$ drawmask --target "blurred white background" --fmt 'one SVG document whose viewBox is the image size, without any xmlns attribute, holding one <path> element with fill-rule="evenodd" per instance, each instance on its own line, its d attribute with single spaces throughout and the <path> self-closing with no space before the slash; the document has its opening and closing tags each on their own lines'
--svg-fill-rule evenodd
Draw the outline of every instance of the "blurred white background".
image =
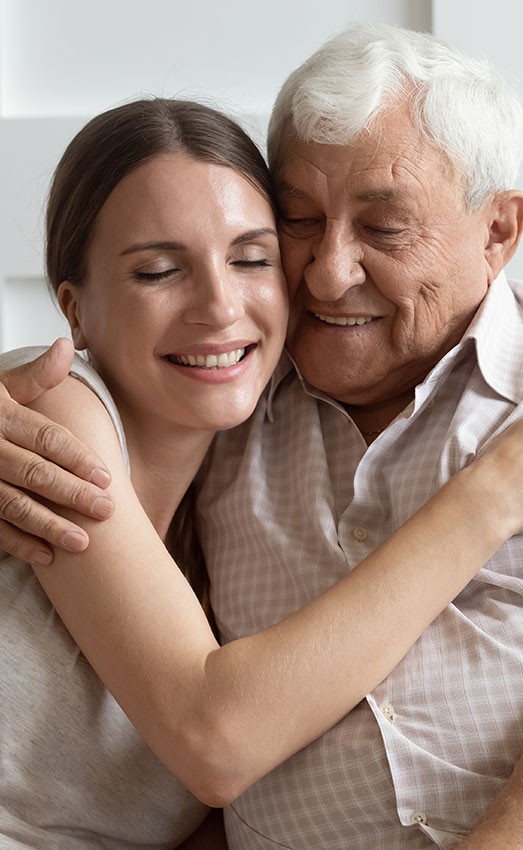
<svg viewBox="0 0 523 850">
<path fill-rule="evenodd" d="M 523 67 L 519 59 L 523 14 L 521 0 L 500 0 L 484 15 L 474 0 L 313 0 L 271 0 L 248 6 L 241 0 L 147 0 L 81 0 L 0 0 L 0 351 L 24 344 L 46 343 L 67 330 L 45 289 L 42 268 L 42 212 L 49 176 L 68 140 L 93 114 L 142 94 L 207 98 L 233 114 L 262 145 L 267 119 L 275 94 L 287 74 L 329 37 L 352 20 L 380 20 L 434 33 L 466 48 L 487 53 L 523 91 Z M 523 248 L 509 270 L 515 276 L 523 278 Z"/>
</svg>

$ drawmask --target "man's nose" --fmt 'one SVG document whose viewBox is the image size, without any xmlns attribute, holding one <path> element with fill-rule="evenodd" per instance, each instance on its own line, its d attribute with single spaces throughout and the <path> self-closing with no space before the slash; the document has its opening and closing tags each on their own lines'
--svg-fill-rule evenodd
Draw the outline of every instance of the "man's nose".
<svg viewBox="0 0 523 850">
<path fill-rule="evenodd" d="M 184 313 L 184 320 L 189 323 L 205 325 L 219 329 L 231 326 L 244 316 L 245 312 L 242 288 L 232 271 L 210 265 L 198 270 L 191 295 L 190 302 Z"/>
<path fill-rule="evenodd" d="M 321 239 L 312 247 L 312 260 L 305 272 L 305 281 L 310 292 L 317 300 L 327 302 L 337 302 L 351 287 L 362 285 L 367 277 L 363 265 L 363 248 L 356 234 L 350 228 L 334 225 L 328 225 L 322 235 Z"/>
</svg>

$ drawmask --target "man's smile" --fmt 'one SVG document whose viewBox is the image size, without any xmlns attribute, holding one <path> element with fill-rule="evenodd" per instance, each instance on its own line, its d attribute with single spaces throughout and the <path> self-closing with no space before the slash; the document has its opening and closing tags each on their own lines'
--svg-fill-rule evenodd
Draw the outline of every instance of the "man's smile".
<svg viewBox="0 0 523 850">
<path fill-rule="evenodd" d="M 314 316 L 321 321 L 329 324 L 333 324 L 343 326 L 363 325 L 373 321 L 373 317 L 369 316 L 330 316 L 322 314 L 314 313 Z"/>
</svg>

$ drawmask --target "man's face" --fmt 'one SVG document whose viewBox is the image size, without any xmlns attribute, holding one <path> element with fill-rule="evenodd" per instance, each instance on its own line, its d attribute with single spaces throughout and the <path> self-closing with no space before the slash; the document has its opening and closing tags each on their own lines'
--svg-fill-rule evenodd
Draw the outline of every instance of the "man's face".
<svg viewBox="0 0 523 850">
<path fill-rule="evenodd" d="M 489 205 L 470 212 L 465 206 L 462 182 L 442 154 L 424 139 L 414 125 L 406 105 L 388 112 L 376 127 L 350 144 L 340 146 L 288 141 L 283 146 L 276 182 L 281 208 L 281 242 L 283 263 L 289 286 L 291 310 L 287 344 L 302 373 L 311 384 L 346 404 L 362 405 L 390 403 L 409 392 L 461 337 L 494 277 L 484 252 L 489 240 Z"/>
</svg>

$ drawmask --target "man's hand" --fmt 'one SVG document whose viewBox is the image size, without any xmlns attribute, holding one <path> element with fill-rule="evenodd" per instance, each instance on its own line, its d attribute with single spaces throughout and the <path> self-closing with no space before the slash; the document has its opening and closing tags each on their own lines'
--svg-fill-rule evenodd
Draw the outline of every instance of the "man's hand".
<svg viewBox="0 0 523 850">
<path fill-rule="evenodd" d="M 113 512 L 113 502 L 104 490 L 110 482 L 110 474 L 100 458 L 81 444 L 71 433 L 37 413 L 22 406 L 33 401 L 46 391 L 58 385 L 67 377 L 74 352 L 71 342 L 61 338 L 43 355 L 30 363 L 0 374 L 0 548 L 30 563 L 39 564 L 51 563 L 54 554 L 44 541 L 72 552 L 83 551 L 90 541 L 82 528 L 55 514 L 25 491 L 57 504 L 72 508 L 87 516 L 105 519 Z"/>
</svg>

